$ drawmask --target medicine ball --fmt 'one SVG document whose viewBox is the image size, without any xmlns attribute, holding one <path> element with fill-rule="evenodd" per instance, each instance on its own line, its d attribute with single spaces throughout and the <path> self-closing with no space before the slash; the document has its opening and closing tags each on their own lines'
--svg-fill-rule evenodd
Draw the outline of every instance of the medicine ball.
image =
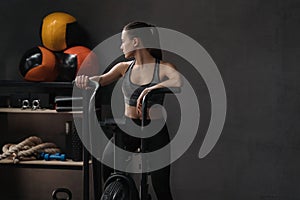
<svg viewBox="0 0 300 200">
<path fill-rule="evenodd" d="M 80 29 L 77 22 L 76 18 L 69 14 L 62 12 L 55 12 L 48 15 L 43 19 L 41 27 L 41 38 L 43 46 L 53 51 L 62 51 L 66 49 L 67 47 L 76 45 L 79 43 L 77 43 L 80 37 Z"/>
<path fill-rule="evenodd" d="M 57 65 L 59 73 L 59 79 L 66 81 L 74 80 L 75 76 L 84 74 L 85 75 L 92 76 L 98 74 L 99 68 L 97 57 L 89 48 L 82 46 L 76 46 L 69 48 L 64 51 L 63 54 L 59 53 L 56 53 L 58 60 L 58 65 Z"/>
<path fill-rule="evenodd" d="M 50 51 L 43 47 L 39 46 L 31 49 L 26 52 L 25 53 L 21 59 L 19 67 L 19 70 L 24 79 L 30 81 L 43 81 L 48 82 L 55 81 L 58 75 L 58 72 L 56 68 L 56 58 L 54 54 Z"/>
</svg>

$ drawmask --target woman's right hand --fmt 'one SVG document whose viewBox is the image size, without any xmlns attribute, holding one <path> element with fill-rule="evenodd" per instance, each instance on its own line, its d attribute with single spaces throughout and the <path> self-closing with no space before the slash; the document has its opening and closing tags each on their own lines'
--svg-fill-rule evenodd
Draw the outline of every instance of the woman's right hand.
<svg viewBox="0 0 300 200">
<path fill-rule="evenodd" d="M 79 88 L 83 89 L 87 89 L 88 88 L 88 84 L 89 80 L 93 80 L 94 81 L 99 82 L 100 78 L 100 76 L 94 76 L 90 77 L 85 75 L 78 75 L 80 76 L 76 76 L 75 81 L 75 85 Z"/>
</svg>

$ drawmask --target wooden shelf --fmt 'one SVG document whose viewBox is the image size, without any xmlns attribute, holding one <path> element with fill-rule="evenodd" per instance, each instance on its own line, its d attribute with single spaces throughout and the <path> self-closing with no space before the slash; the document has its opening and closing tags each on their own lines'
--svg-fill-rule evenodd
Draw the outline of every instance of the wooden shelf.
<svg viewBox="0 0 300 200">
<path fill-rule="evenodd" d="M 39 109 L 35 110 L 29 109 L 13 108 L 0 108 L 0 113 L 20 113 L 29 114 L 27 113 L 32 114 L 36 113 L 43 114 L 58 114 L 56 113 L 65 114 L 80 114 L 83 112 L 81 111 L 75 111 L 59 112 L 55 111 L 57 110 L 47 109 Z"/>
<path fill-rule="evenodd" d="M 6 80 L 0 80 L 0 86 L 5 87 L 36 87 L 53 88 L 73 88 L 73 83 L 71 82 L 38 82 L 24 81 Z"/>
<path fill-rule="evenodd" d="M 19 163 L 15 164 L 14 165 L 13 160 L 9 159 L 2 159 L 4 160 L 0 160 L 0 167 L 13 167 L 20 167 L 25 168 L 23 167 L 32 168 L 38 168 L 57 169 L 79 169 L 81 170 L 83 166 L 83 161 L 77 162 L 71 160 L 61 161 L 53 160 L 49 161 L 41 160 L 21 161 Z"/>
</svg>

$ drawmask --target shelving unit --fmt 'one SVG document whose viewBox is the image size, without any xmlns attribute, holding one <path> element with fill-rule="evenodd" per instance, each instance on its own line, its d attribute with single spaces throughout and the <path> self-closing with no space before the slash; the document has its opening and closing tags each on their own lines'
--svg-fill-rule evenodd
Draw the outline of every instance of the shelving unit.
<svg viewBox="0 0 300 200">
<path fill-rule="evenodd" d="M 82 115 L 82 111 L 75 111 L 59 112 L 55 111 L 57 110 L 51 109 L 40 109 L 34 110 L 30 109 L 12 108 L 0 108 L 0 113 L 12 113 L 29 114 L 72 114 L 74 116 L 78 116 L 78 117 Z"/>
<path fill-rule="evenodd" d="M 57 114 L 59 113 L 55 110 L 51 109 L 39 109 L 35 110 L 29 109 L 13 108 L 0 108 L 0 113 L 21 113 L 26 114 L 24 113 L 31 114 L 38 114 L 36 113 L 43 114 Z M 72 114 L 72 112 L 60 112 L 60 114 Z"/>
<path fill-rule="evenodd" d="M 29 109 L 22 109 L 19 107 L 12 107 L 9 105 L 6 107 L 0 107 L 0 140 L 1 144 L 14 141 L 18 142 L 22 138 L 33 135 L 46 137 L 48 141 L 56 141 L 53 143 L 65 144 L 64 126 L 66 121 L 71 121 L 75 115 L 75 117 L 82 117 L 82 111 L 62 112 L 57 112 L 55 109 L 45 108 L 35 110 Z M 21 161 L 15 165 L 11 159 L 6 159 L 0 160 L 0 168 L 30 168 L 35 169 L 80 170 L 82 171 L 83 195 L 81 199 L 88 200 L 89 186 L 89 175 L 88 168 L 89 162 L 86 157 L 83 161 L 76 162 L 71 160 L 63 161 L 59 161 L 53 160 L 49 161 L 41 160 Z M 63 96 L 72 95 L 72 91 L 73 87 L 72 83 L 64 83 L 60 82 L 50 83 L 39 83 L 19 81 L 6 81 L 0 80 L 0 95 L 8 97 L 12 94 L 21 93 L 41 93 L 49 95 L 50 101 L 49 99 L 50 104 L 55 96 Z M 83 156 L 89 156 L 85 151 Z M 49 107 L 53 107 L 52 103 Z M 40 138 L 44 141 L 43 137 Z"/>
<path fill-rule="evenodd" d="M 4 160 L 0 160 L 0 163 L 1 167 L 17 167 L 36 168 L 59 169 L 82 170 L 83 166 L 83 162 L 77 162 L 70 160 L 62 161 L 50 160 L 52 161 L 39 160 L 21 161 L 15 165 L 11 159 L 2 159 Z"/>
</svg>

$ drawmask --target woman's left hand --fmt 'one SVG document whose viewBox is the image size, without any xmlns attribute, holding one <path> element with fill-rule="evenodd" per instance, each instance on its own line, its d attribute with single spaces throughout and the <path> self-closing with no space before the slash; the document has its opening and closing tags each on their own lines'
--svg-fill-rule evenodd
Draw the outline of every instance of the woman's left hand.
<svg viewBox="0 0 300 200">
<path fill-rule="evenodd" d="M 149 88 L 145 88 L 141 93 L 138 99 L 137 100 L 136 110 L 138 115 L 141 115 L 142 113 L 142 101 L 145 95 L 146 95 L 152 90 L 149 86 Z"/>
</svg>

